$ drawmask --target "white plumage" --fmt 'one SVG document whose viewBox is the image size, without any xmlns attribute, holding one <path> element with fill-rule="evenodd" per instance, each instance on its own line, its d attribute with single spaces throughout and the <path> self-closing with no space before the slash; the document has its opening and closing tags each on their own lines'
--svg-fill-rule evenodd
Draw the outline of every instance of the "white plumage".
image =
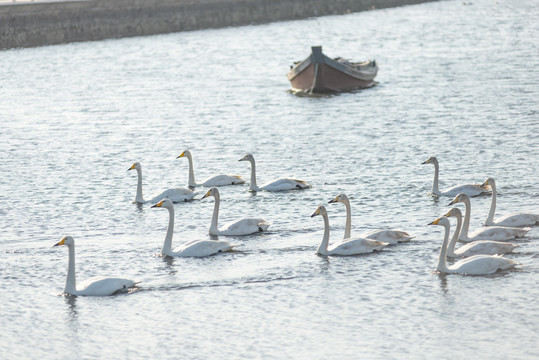
<svg viewBox="0 0 539 360">
<path fill-rule="evenodd" d="M 195 180 L 192 156 L 189 150 L 184 150 L 177 158 L 187 157 L 189 165 L 189 176 L 188 183 L 189 187 L 198 187 L 202 186 L 206 187 L 217 186 L 221 186 L 243 184 L 246 182 L 241 176 L 237 175 L 227 175 L 225 174 L 221 175 L 217 175 L 206 179 L 200 183 L 197 183 Z"/>
</svg>

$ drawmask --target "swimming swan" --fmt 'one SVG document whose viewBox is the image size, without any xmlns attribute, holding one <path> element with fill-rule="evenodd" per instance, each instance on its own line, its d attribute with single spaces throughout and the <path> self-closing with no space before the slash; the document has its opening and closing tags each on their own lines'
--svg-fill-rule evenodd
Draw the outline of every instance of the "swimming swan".
<svg viewBox="0 0 539 360">
<path fill-rule="evenodd" d="M 270 224 L 260 218 L 246 218 L 230 222 L 218 229 L 218 221 L 220 201 L 220 194 L 217 188 L 210 188 L 202 198 L 203 199 L 212 195 L 215 199 L 214 208 L 211 224 L 209 230 L 209 234 L 214 235 L 226 235 L 230 236 L 241 235 L 246 235 L 255 233 L 265 231 L 269 228 Z"/>
<path fill-rule="evenodd" d="M 179 257 L 203 257 L 232 250 L 235 245 L 232 245 L 226 241 L 218 240 L 194 240 L 181 245 L 181 246 L 172 251 L 172 240 L 174 228 L 174 206 L 170 199 L 164 199 L 151 207 L 153 208 L 158 208 L 160 207 L 168 209 L 169 213 L 169 221 L 166 235 L 161 252 L 162 256 Z"/>
<path fill-rule="evenodd" d="M 189 187 L 198 187 L 202 186 L 206 187 L 231 185 L 244 184 L 245 180 L 241 176 L 237 175 L 217 175 L 212 177 L 205 180 L 201 183 L 197 183 L 195 180 L 193 163 L 192 156 L 189 150 L 184 150 L 177 158 L 187 157 L 189 164 L 189 178 L 188 183 Z"/>
<path fill-rule="evenodd" d="M 72 295 L 91 296 L 105 296 L 112 295 L 119 292 L 126 292 L 131 288 L 135 287 L 135 282 L 131 280 L 120 278 L 107 277 L 101 276 L 93 277 L 81 282 L 77 286 L 75 272 L 75 246 L 74 239 L 70 236 L 66 236 L 53 246 L 59 246 L 64 245 L 68 247 L 69 261 L 64 293 Z"/>
<path fill-rule="evenodd" d="M 485 226 L 506 226 L 510 227 L 533 226 L 539 224 L 539 214 L 527 213 L 513 213 L 502 216 L 495 220 L 494 221 L 494 216 L 496 208 L 496 186 L 495 182 L 493 178 L 489 177 L 485 181 L 481 186 L 489 186 L 492 190 L 491 206 L 487 217 L 484 223 Z"/>
<path fill-rule="evenodd" d="M 459 257 L 467 257 L 480 254 L 487 255 L 504 254 L 512 252 L 518 246 L 511 243 L 487 240 L 479 240 L 468 243 L 455 250 L 455 246 L 462 226 L 462 214 L 460 208 L 453 208 L 443 216 L 450 217 L 455 217 L 457 221 L 456 227 L 451 240 L 448 246 L 447 256 L 452 258 Z"/>
<path fill-rule="evenodd" d="M 364 234 L 360 235 L 360 237 L 364 237 L 370 239 L 386 242 L 390 244 L 394 244 L 402 242 L 407 242 L 414 237 L 403 231 L 395 229 L 377 229 Z M 339 202 L 344 204 L 346 208 L 346 219 L 344 235 L 344 239 L 351 237 L 351 209 L 349 199 L 346 194 L 341 194 L 332 199 L 327 203 L 335 203 Z"/>
<path fill-rule="evenodd" d="M 488 192 L 488 190 L 480 186 L 480 184 L 468 184 L 458 185 L 451 188 L 443 192 L 439 190 L 438 186 L 439 164 L 437 158 L 431 156 L 425 161 L 421 164 L 426 164 L 433 163 L 435 168 L 434 179 L 433 184 L 431 192 L 432 195 L 441 196 L 453 197 L 460 193 L 464 193 L 471 197 L 477 196 Z"/>
<path fill-rule="evenodd" d="M 460 202 L 465 204 L 465 208 L 466 210 L 464 218 L 463 226 L 460 232 L 459 240 L 463 242 L 471 242 L 477 240 L 487 240 L 502 241 L 511 240 L 519 237 L 523 237 L 531 228 L 520 228 L 496 226 L 486 227 L 478 229 L 472 233 L 468 234 L 471 211 L 471 206 L 469 197 L 465 194 L 458 194 L 448 205 L 452 205 Z"/>
<path fill-rule="evenodd" d="M 249 190 L 254 192 L 263 190 L 268 191 L 275 191 L 298 190 L 305 189 L 311 187 L 311 185 L 304 181 L 295 179 L 287 178 L 281 178 L 265 184 L 260 187 L 257 186 L 256 177 L 256 169 L 254 157 L 250 154 L 247 154 L 238 161 L 249 161 L 251 165 L 251 174 L 250 179 Z"/>
<path fill-rule="evenodd" d="M 353 238 L 347 238 L 333 244 L 329 247 L 329 236 L 330 230 L 327 212 L 324 206 L 319 206 L 311 216 L 312 217 L 319 215 L 323 216 L 324 224 L 324 232 L 323 239 L 320 245 L 317 249 L 317 253 L 324 255 L 339 255 L 344 256 L 361 254 L 370 253 L 375 251 L 379 251 L 386 247 L 389 243 L 359 237 Z"/>
<path fill-rule="evenodd" d="M 445 229 L 444 239 L 441 248 L 437 267 L 437 271 L 441 273 L 454 273 L 468 275 L 485 275 L 492 274 L 500 270 L 506 270 L 514 267 L 518 264 L 513 260 L 505 258 L 500 255 L 476 255 L 462 259 L 449 266 L 446 261 L 447 248 L 450 230 L 450 223 L 446 216 L 437 219 L 428 225 L 439 225 L 444 227 Z"/>
<path fill-rule="evenodd" d="M 137 170 L 138 177 L 136 197 L 134 202 L 142 204 L 149 202 L 154 203 L 159 201 L 165 198 L 169 198 L 172 202 L 182 202 L 192 200 L 195 195 L 195 192 L 189 189 L 181 188 L 174 188 L 168 189 L 157 195 L 155 195 L 149 200 L 144 200 L 142 192 L 142 172 L 140 163 L 136 162 L 127 170 Z"/>
</svg>

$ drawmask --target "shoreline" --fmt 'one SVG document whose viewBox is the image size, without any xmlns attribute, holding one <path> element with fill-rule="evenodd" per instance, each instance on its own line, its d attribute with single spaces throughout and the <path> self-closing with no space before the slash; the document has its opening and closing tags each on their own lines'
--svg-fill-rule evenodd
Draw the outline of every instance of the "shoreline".
<svg viewBox="0 0 539 360">
<path fill-rule="evenodd" d="M 204 29 L 267 23 L 357 12 L 375 9 L 387 8 L 431 2 L 436 0 L 251 0 L 85 0 L 63 1 L 26 1 L 8 3 L 2 2 L 0 6 L 0 50 L 51 45 L 68 43 L 160 34 Z"/>
</svg>

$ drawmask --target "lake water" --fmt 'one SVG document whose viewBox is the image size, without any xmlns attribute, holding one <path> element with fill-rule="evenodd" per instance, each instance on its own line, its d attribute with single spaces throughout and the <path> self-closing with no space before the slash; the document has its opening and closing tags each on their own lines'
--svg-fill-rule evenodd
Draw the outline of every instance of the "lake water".
<svg viewBox="0 0 539 360">
<path fill-rule="evenodd" d="M 440 160 L 440 188 L 495 177 L 499 190 L 497 214 L 519 211 L 539 212 L 539 111 L 539 7 L 536 1 L 457 0 L 289 22 L 7 51 L 0 52 L 0 255 L 0 357 L 4 359 L 36 358 L 317 359 L 459 359 L 537 359 L 539 355 L 539 227 L 533 228 L 509 257 L 520 262 L 519 269 L 491 276 L 438 275 L 435 270 L 444 229 L 425 225 L 448 211 L 451 198 L 429 198 L 434 166 L 420 164 L 433 154 Z M 230 238 L 239 251 L 201 259 L 159 258 L 168 220 L 167 210 L 134 205 L 136 173 L 126 171 L 136 160 L 142 164 L 146 197 L 164 188 L 187 185 L 188 160 L 175 158 L 186 148 L 192 151 L 198 180 L 220 172 L 249 176 L 249 164 L 236 161 L 249 151 L 256 157 L 259 184 L 284 175 L 311 181 L 313 189 L 281 193 L 249 193 L 246 186 L 221 187 L 221 223 L 243 216 L 261 216 L 272 223 L 270 231 L 261 235 Z M 308 56 L 311 45 L 322 45 L 326 55 L 378 60 L 378 86 L 361 92 L 321 97 L 294 96 L 285 75 L 292 62 Z M 343 237 L 345 214 L 343 205 L 325 203 L 343 191 L 352 199 L 353 234 L 382 227 L 402 228 L 416 236 L 410 243 L 389 247 L 377 254 L 351 257 L 322 257 L 315 253 L 324 232 L 321 217 L 309 217 L 320 203 L 327 206 L 334 241 Z M 68 234 L 76 240 L 76 268 L 79 281 L 95 275 L 119 275 L 141 282 L 139 292 L 109 297 L 62 297 L 67 265 L 67 248 L 51 246 Z M 207 237 L 214 200 L 197 201 L 175 205 L 176 223 L 173 246 L 190 239 Z M 481 226 L 490 206 L 490 197 L 472 198 L 471 229 Z"/>
</svg>

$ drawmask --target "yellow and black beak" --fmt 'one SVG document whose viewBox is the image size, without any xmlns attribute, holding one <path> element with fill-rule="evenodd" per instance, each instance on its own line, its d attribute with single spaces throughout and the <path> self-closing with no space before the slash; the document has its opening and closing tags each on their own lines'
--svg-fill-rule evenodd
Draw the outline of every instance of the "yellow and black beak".
<svg viewBox="0 0 539 360">
<path fill-rule="evenodd" d="M 458 195 L 447 205 L 452 205 L 458 203 L 459 201 L 460 196 Z"/>
<path fill-rule="evenodd" d="M 484 188 L 490 187 L 489 186 L 489 179 L 488 179 L 484 181 L 480 186 Z"/>
<path fill-rule="evenodd" d="M 53 246 L 53 247 L 58 246 L 64 245 L 66 240 L 65 236 L 64 238 L 62 238 L 59 242 L 54 245 Z"/>
<path fill-rule="evenodd" d="M 136 164 L 134 164 L 128 169 L 127 170 L 127 171 L 135 169 Z"/>
<path fill-rule="evenodd" d="M 164 200 L 162 200 L 156 204 L 152 206 L 151 207 L 151 208 L 158 207 L 162 207 L 162 205 L 164 202 Z"/>
<path fill-rule="evenodd" d="M 336 197 L 328 202 L 329 203 L 337 203 L 339 199 L 339 196 Z"/>
<path fill-rule="evenodd" d="M 311 215 L 311 218 L 315 216 L 320 215 L 320 208 L 317 208 L 315 212 Z"/>
<path fill-rule="evenodd" d="M 208 190 L 205 195 L 201 198 L 201 200 L 209 196 L 210 196 L 211 190 Z"/>
<path fill-rule="evenodd" d="M 451 210 L 447 212 L 444 216 L 446 217 L 450 217 L 451 215 Z"/>
<path fill-rule="evenodd" d="M 439 224 L 440 218 L 437 219 L 432 222 L 426 225 L 437 225 Z"/>
<path fill-rule="evenodd" d="M 180 158 L 185 156 L 185 151 L 184 151 L 176 158 Z"/>
</svg>

